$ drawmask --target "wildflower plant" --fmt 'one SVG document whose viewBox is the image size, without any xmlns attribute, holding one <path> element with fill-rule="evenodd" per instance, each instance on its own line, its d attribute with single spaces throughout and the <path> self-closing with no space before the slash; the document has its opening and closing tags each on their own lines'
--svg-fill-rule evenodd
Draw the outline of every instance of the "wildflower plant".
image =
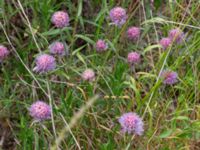
<svg viewBox="0 0 200 150">
<path fill-rule="evenodd" d="M 29 111 L 30 115 L 36 120 L 41 121 L 48 119 L 52 118 L 51 117 L 51 107 L 49 105 L 42 101 L 37 101 L 35 102 L 30 106 Z"/>
<path fill-rule="evenodd" d="M 110 18 L 110 19 L 114 25 L 119 26 L 117 27 L 121 27 L 126 21 L 128 17 L 126 13 L 126 10 L 124 8 L 120 7 L 115 7 L 111 9 L 109 14 Z"/>
<path fill-rule="evenodd" d="M 0 46 L 0 62 L 1 62 L 8 56 L 9 52 L 8 50 L 5 46 L 1 45 Z"/>
<path fill-rule="evenodd" d="M 108 49 L 108 45 L 104 40 L 100 39 L 96 42 L 96 43 L 95 47 L 97 51 L 98 52 L 102 52 L 107 50 Z"/>
<path fill-rule="evenodd" d="M 139 39 L 140 35 L 140 29 L 141 28 L 137 27 L 131 26 L 133 27 L 129 27 L 127 31 L 127 35 L 128 39 L 133 40 L 134 41 Z"/>
<path fill-rule="evenodd" d="M 178 83 L 178 78 L 177 80 L 178 76 L 178 74 L 176 72 L 168 70 L 164 70 L 161 75 L 163 79 L 163 83 L 168 85 L 172 85 L 176 83 L 177 81 Z"/>
<path fill-rule="evenodd" d="M 176 28 L 169 31 L 169 39 L 170 37 L 171 41 L 175 41 L 174 42 L 179 44 L 183 42 L 185 37 L 184 33 L 178 28 Z"/>
<path fill-rule="evenodd" d="M 66 54 L 65 46 L 63 42 L 55 41 L 57 42 L 53 42 L 49 47 L 50 53 L 53 54 L 62 56 Z"/>
<path fill-rule="evenodd" d="M 50 0 L 22 0 L 5 0 L 0 3 L 0 30 L 0 114 L 0 149 L 26 149 L 53 149 L 90 149 L 112 150 L 119 149 L 151 150 L 170 149 L 198 149 L 200 140 L 199 101 L 199 62 L 200 38 L 199 34 L 200 16 L 198 12 L 200 6 L 199 2 L 185 0 L 173 1 L 151 0 L 147 1 L 119 0 L 82 0 L 78 1 Z M 32 121 L 37 122 L 32 125 Z M 174 68 L 172 70 L 166 68 Z"/>
<path fill-rule="evenodd" d="M 83 80 L 88 81 L 94 81 L 95 79 L 95 74 L 93 70 L 91 69 L 86 69 L 82 74 L 81 76 Z"/>
<path fill-rule="evenodd" d="M 69 17 L 69 16 L 67 12 L 62 11 L 58 11 L 56 12 L 52 15 L 51 22 L 58 28 L 63 28 L 69 26 L 69 20 L 70 22 Z"/>
<path fill-rule="evenodd" d="M 128 52 L 127 60 L 129 64 L 133 65 L 139 63 L 141 59 L 140 56 L 140 54 L 136 52 L 130 52 L 129 54 Z"/>
<path fill-rule="evenodd" d="M 35 64 L 37 65 L 33 68 L 33 71 L 40 73 L 44 73 L 54 70 L 56 67 L 56 61 L 54 57 L 48 54 L 42 54 L 38 56 L 37 56 L 35 60 Z"/>
<path fill-rule="evenodd" d="M 143 129 L 144 124 L 142 120 L 137 114 L 130 112 L 128 113 L 126 113 L 121 116 L 118 121 L 119 121 L 120 124 L 122 128 L 122 132 L 124 133 L 128 132 L 126 133 L 131 134 L 142 135 L 144 131 L 144 127 Z"/>
</svg>

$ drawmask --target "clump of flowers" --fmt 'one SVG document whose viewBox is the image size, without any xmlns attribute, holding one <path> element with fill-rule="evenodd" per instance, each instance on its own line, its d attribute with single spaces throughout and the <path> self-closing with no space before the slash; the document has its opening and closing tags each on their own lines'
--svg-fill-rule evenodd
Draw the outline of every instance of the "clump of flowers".
<svg viewBox="0 0 200 150">
<path fill-rule="evenodd" d="M 119 27 L 121 27 L 126 21 L 128 17 L 126 13 L 126 10 L 121 7 L 116 7 L 112 9 L 111 9 L 109 14 L 110 18 L 113 23 L 114 24 Z"/>
<path fill-rule="evenodd" d="M 128 113 L 126 113 L 121 116 L 118 120 L 121 126 L 122 130 L 123 133 L 134 134 L 138 135 L 142 135 L 144 131 L 143 127 L 144 125 L 142 120 L 136 113 L 130 112 Z"/>
<path fill-rule="evenodd" d="M 51 107 L 49 105 L 42 101 L 37 101 L 31 105 L 29 109 L 29 112 L 32 117 L 36 120 L 41 121 L 51 118 Z"/>
<path fill-rule="evenodd" d="M 102 52 L 107 50 L 108 46 L 106 42 L 104 40 L 100 39 L 96 42 L 95 48 L 96 47 L 97 52 Z"/>
<path fill-rule="evenodd" d="M 140 35 L 140 28 L 136 27 L 132 26 L 134 27 L 130 27 L 127 31 L 127 35 L 130 40 L 135 40 L 139 39 Z"/>
<path fill-rule="evenodd" d="M 36 67 L 34 67 L 33 71 L 40 72 L 38 73 L 43 73 L 54 70 L 56 67 L 56 62 L 54 57 L 50 55 L 46 54 L 42 54 L 38 56 L 37 55 L 36 62 Z"/>
<path fill-rule="evenodd" d="M 128 63 L 132 65 L 140 62 L 140 54 L 136 52 L 130 52 L 129 54 L 128 52 L 128 55 L 127 59 Z"/>
<path fill-rule="evenodd" d="M 69 16 L 67 12 L 62 11 L 58 11 L 54 13 L 51 18 L 51 21 L 57 28 L 61 28 L 65 27 L 69 25 Z"/>
<path fill-rule="evenodd" d="M 94 81 L 95 79 L 95 74 L 93 70 L 91 69 L 86 69 L 82 74 L 82 79 L 86 81 Z"/>
<path fill-rule="evenodd" d="M 52 54 L 61 55 L 65 55 L 65 48 L 64 43 L 56 41 L 57 42 L 53 42 L 49 47 L 50 53 Z"/>
<path fill-rule="evenodd" d="M 162 38 L 159 43 L 160 43 L 160 45 L 164 48 L 162 49 L 167 49 L 171 44 L 172 43 L 171 39 L 167 37 L 168 38 Z"/>
<path fill-rule="evenodd" d="M 177 77 L 178 79 L 178 74 L 177 73 L 173 71 L 166 70 L 161 73 L 161 77 L 163 78 L 163 83 L 169 85 L 176 84 L 174 83 L 178 82 Z"/>
<path fill-rule="evenodd" d="M 1 62 L 8 56 L 9 52 L 8 50 L 5 46 L 1 45 L 0 46 L 0 62 Z"/>
<path fill-rule="evenodd" d="M 184 39 L 185 36 L 183 32 L 178 28 L 174 29 L 173 29 L 169 31 L 169 37 L 171 40 L 172 41 L 176 42 L 177 43 L 181 43 Z"/>
</svg>

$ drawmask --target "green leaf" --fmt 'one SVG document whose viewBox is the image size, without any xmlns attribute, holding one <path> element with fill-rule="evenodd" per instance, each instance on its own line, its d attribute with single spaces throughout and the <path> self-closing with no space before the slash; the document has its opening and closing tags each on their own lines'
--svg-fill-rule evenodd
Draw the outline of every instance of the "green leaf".
<svg viewBox="0 0 200 150">
<path fill-rule="evenodd" d="M 72 56 L 73 56 L 78 52 L 82 50 L 86 45 L 84 45 L 76 49 L 72 52 Z"/>
<path fill-rule="evenodd" d="M 82 10 L 82 0 L 80 0 L 79 3 L 78 10 L 77 17 L 81 16 Z"/>
<path fill-rule="evenodd" d="M 161 133 L 159 137 L 161 138 L 165 138 L 170 136 L 173 131 L 174 130 L 171 129 L 167 130 L 162 133 Z"/>
<path fill-rule="evenodd" d="M 179 117 L 175 117 L 171 120 L 191 120 L 186 116 L 177 116 Z"/>
<path fill-rule="evenodd" d="M 51 30 L 50 30 L 47 32 L 42 33 L 43 36 L 56 35 L 60 34 L 62 32 L 61 29 L 53 29 Z M 73 29 L 69 27 L 66 27 L 62 29 L 64 32 L 65 29 L 69 30 Z"/>
<path fill-rule="evenodd" d="M 93 45 L 96 43 L 93 41 L 93 40 L 86 36 L 78 34 L 76 34 L 75 37 L 80 38 L 84 40 Z"/>
<path fill-rule="evenodd" d="M 162 48 L 161 45 L 157 44 L 155 45 L 151 45 L 144 49 L 143 54 L 143 55 L 147 52 L 152 50 L 153 49 L 158 48 Z"/>
<path fill-rule="evenodd" d="M 83 62 L 87 67 L 87 65 L 82 55 L 78 52 L 77 51 L 76 55 L 81 62 Z"/>
<path fill-rule="evenodd" d="M 161 0 L 154 0 L 154 5 L 157 10 L 161 5 L 163 1 Z"/>
</svg>

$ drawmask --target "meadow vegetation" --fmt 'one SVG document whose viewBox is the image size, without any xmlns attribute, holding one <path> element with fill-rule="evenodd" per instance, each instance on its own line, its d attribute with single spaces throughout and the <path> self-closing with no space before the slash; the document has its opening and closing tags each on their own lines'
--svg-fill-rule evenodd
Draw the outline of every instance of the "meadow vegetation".
<svg viewBox="0 0 200 150">
<path fill-rule="evenodd" d="M 0 0 L 0 7 L 0 142 L 0 149 L 7 150 L 63 150 L 67 149 L 72 150 L 80 149 L 91 150 L 200 150 L 200 13 L 200 0 L 194 0 L 60 0 Z"/>
</svg>

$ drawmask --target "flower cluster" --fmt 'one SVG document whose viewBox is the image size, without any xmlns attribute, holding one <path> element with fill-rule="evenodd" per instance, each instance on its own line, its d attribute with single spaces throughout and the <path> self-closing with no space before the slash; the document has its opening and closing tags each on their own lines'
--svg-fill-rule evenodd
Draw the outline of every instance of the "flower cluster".
<svg viewBox="0 0 200 150">
<path fill-rule="evenodd" d="M 171 85 L 176 83 L 177 82 L 179 81 L 177 80 L 178 74 L 177 73 L 173 71 L 166 70 L 162 72 L 161 75 L 163 79 L 163 83 L 166 84 Z"/>
<path fill-rule="evenodd" d="M 1 62 L 8 56 L 9 52 L 8 50 L 5 46 L 1 45 L 0 46 L 0 62 Z"/>
<path fill-rule="evenodd" d="M 107 50 L 108 46 L 106 42 L 104 40 L 100 39 L 96 42 L 95 48 L 96 47 L 97 52 L 102 52 Z"/>
<path fill-rule="evenodd" d="M 36 65 L 33 69 L 33 71 L 40 73 L 45 73 L 54 70 L 56 67 L 56 61 L 54 57 L 48 54 L 40 54 L 40 55 L 36 57 L 35 61 Z M 69 16 L 67 12 L 62 11 L 58 11 L 54 13 L 51 18 L 51 22 L 55 25 L 55 27 L 59 28 L 63 28 L 69 25 Z M 64 43 L 57 41 L 55 42 L 54 42 L 49 46 L 50 54 L 56 55 L 60 55 L 61 56 L 66 54 L 65 51 L 65 47 Z"/>
<path fill-rule="evenodd" d="M 110 17 L 110 18 L 112 22 L 112 23 L 119 27 L 121 27 L 126 21 L 128 17 L 126 13 L 126 10 L 121 7 L 116 7 L 112 9 L 111 8 L 110 15 L 109 13 Z"/>
<path fill-rule="evenodd" d="M 57 28 L 61 28 L 65 27 L 69 25 L 69 16 L 67 12 L 62 11 L 59 11 L 55 12 L 52 16 L 51 21 Z"/>
<path fill-rule="evenodd" d="M 119 121 L 120 124 L 122 128 L 122 132 L 124 133 L 128 132 L 126 133 L 131 134 L 142 135 L 144 131 L 143 127 L 144 125 L 142 120 L 137 114 L 130 112 L 128 113 L 126 113 L 121 116 L 118 121 Z"/>
<path fill-rule="evenodd" d="M 178 28 L 170 30 L 169 34 L 169 38 L 173 41 L 175 41 L 177 43 L 181 43 L 184 39 L 185 36 L 183 32 Z"/>
<path fill-rule="evenodd" d="M 49 47 L 50 53 L 52 54 L 61 55 L 59 56 L 65 55 L 65 47 L 64 43 L 56 41 L 57 42 L 53 42 Z"/>
<path fill-rule="evenodd" d="M 130 27 L 127 31 L 127 35 L 130 40 L 135 40 L 139 39 L 140 35 L 140 28 L 136 27 L 132 26 L 134 27 Z"/>
<path fill-rule="evenodd" d="M 42 54 L 38 56 L 37 55 L 36 62 L 36 67 L 34 67 L 33 71 L 40 72 L 38 73 L 43 73 L 51 71 L 55 69 L 56 67 L 56 62 L 54 57 L 50 55 L 46 54 Z"/>
<path fill-rule="evenodd" d="M 91 69 L 86 69 L 82 74 L 82 79 L 86 81 L 94 81 L 95 79 L 95 74 L 93 70 Z"/>
<path fill-rule="evenodd" d="M 168 37 L 164 38 L 161 39 L 159 43 L 163 48 L 164 49 L 166 49 L 171 46 L 174 41 L 177 45 L 178 44 L 182 43 L 185 37 L 185 34 L 178 28 L 176 28 L 171 30 L 170 29 Z"/>
<path fill-rule="evenodd" d="M 129 64 L 135 64 L 140 62 L 140 54 L 136 52 L 130 52 L 128 55 L 127 59 Z"/>
<path fill-rule="evenodd" d="M 35 66 L 32 70 L 38 73 L 46 73 L 52 71 L 56 68 L 56 58 L 62 56 L 66 54 L 65 43 L 56 41 L 49 45 L 49 54 L 44 53 L 40 53 L 35 59 Z M 124 133 L 139 135 L 142 135 L 144 131 L 144 124 L 142 118 L 135 113 L 131 112 L 122 115 L 118 120 L 118 121 L 121 126 L 123 134 Z M 30 116 L 32 116 L 35 120 L 42 121 L 51 118 L 52 109 L 48 104 L 42 101 L 37 101 L 31 105 L 29 109 Z M 178 44 L 184 41 L 185 35 L 178 27 L 174 29 L 170 30 L 167 37 L 162 38 L 159 42 L 163 49 L 167 49 L 174 43 Z M 121 7 L 115 7 L 111 9 L 109 15 L 110 19 L 115 26 L 120 27 L 126 23 L 128 16 L 125 9 Z M 69 26 L 69 21 L 70 21 L 68 13 L 63 11 L 57 11 L 52 15 L 51 20 L 52 24 L 57 28 L 61 29 L 65 27 Z M 167 85 L 172 85 L 178 82 L 178 75 L 175 71 L 165 70 L 161 74 L 161 78 L 163 79 L 163 83 Z M 135 41 L 140 39 L 141 32 L 140 27 L 130 26 L 126 32 L 126 37 L 131 41 Z M 141 52 L 132 51 L 128 53 L 127 58 L 127 63 L 132 66 L 133 66 L 141 62 Z M 82 81 L 90 82 L 95 81 L 95 71 L 91 69 L 87 69 L 82 72 L 81 77 Z M 95 44 L 95 48 L 97 52 L 103 52 L 108 50 L 108 40 L 98 39 Z M 7 57 L 9 53 L 8 49 L 4 46 L 0 44 L 0 63 Z"/>
<path fill-rule="evenodd" d="M 167 37 L 168 38 L 162 38 L 160 41 L 160 45 L 164 48 L 162 49 L 167 49 L 171 44 L 172 43 L 171 39 Z"/>
<path fill-rule="evenodd" d="M 35 120 L 42 121 L 48 119 L 52 118 L 51 117 L 51 107 L 49 105 L 42 101 L 35 101 L 37 102 L 33 103 L 29 109 L 30 114 Z"/>
</svg>

